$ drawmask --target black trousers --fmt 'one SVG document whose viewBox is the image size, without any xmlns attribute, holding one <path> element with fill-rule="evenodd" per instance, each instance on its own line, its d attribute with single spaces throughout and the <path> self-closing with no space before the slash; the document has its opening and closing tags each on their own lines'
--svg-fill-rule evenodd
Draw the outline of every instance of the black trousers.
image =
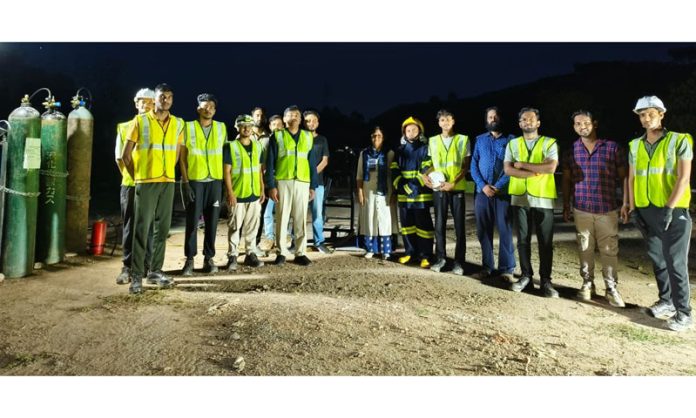
<svg viewBox="0 0 696 418">
<path fill-rule="evenodd" d="M 134 222 L 135 218 L 134 213 L 135 191 L 135 186 L 122 186 L 120 190 L 120 204 L 122 220 L 122 245 L 123 253 L 122 262 L 125 267 L 131 268 L 132 260 L 132 253 L 134 230 Z M 145 251 L 145 270 L 149 269 L 153 245 L 153 235 L 152 230 L 148 235 L 147 245 Z"/>
<path fill-rule="evenodd" d="M 454 260 L 463 265 L 465 262 L 466 240 L 465 231 L 465 195 L 463 191 L 440 192 L 435 191 L 433 195 L 435 220 L 435 235 L 436 259 L 444 259 L 446 256 L 446 228 L 449 210 L 451 210 L 454 222 L 456 241 Z"/>
<path fill-rule="evenodd" d="M 222 180 L 215 180 L 208 182 L 189 181 L 189 185 L 194 191 L 195 197 L 194 201 L 187 204 L 186 209 L 185 256 L 192 259 L 197 253 L 197 241 L 198 219 L 202 214 L 205 222 L 203 254 L 206 259 L 215 257 L 215 242 L 217 226 L 219 218 L 222 195 Z"/>
<path fill-rule="evenodd" d="M 651 205 L 645 208 L 637 208 L 638 214 L 644 221 L 647 226 L 647 231 L 641 231 L 645 240 L 648 254 L 653 264 L 653 268 L 657 283 L 660 301 L 671 302 L 679 312 L 690 315 L 691 310 L 690 303 L 690 286 L 688 272 L 688 255 L 692 225 L 688 209 L 684 208 L 674 208 L 672 221 L 667 231 L 664 231 L 663 216 L 665 208 L 659 208 Z"/>
<path fill-rule="evenodd" d="M 531 262 L 531 238 L 532 228 L 535 229 L 538 242 L 538 247 L 540 263 L 539 269 L 540 277 L 542 283 L 551 281 L 553 254 L 553 228 L 554 224 L 553 213 L 553 209 L 546 209 L 514 206 L 514 210 L 515 216 L 518 227 L 518 241 L 517 245 L 522 277 L 523 275 L 532 279 L 534 274 Z"/>
</svg>

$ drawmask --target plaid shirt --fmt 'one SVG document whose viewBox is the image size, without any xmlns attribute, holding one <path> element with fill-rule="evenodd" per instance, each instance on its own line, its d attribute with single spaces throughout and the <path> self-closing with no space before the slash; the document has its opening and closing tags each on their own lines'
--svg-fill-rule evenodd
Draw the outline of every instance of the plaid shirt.
<svg viewBox="0 0 696 418">
<path fill-rule="evenodd" d="M 598 139 L 592 152 L 588 152 L 581 139 L 577 139 L 573 144 L 572 150 L 567 151 L 563 160 L 563 166 L 571 171 L 571 181 L 574 188 L 573 198 L 574 202 L 574 207 L 582 211 L 597 214 L 607 213 L 618 208 L 617 188 L 618 172 L 619 168 L 626 165 L 626 151 L 614 141 Z"/>
</svg>

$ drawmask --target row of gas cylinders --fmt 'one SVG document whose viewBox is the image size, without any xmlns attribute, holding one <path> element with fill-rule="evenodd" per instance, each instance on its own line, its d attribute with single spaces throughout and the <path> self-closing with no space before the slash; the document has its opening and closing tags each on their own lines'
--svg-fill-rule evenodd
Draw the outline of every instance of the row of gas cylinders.
<svg viewBox="0 0 696 418">
<path fill-rule="evenodd" d="M 22 98 L 20 106 L 9 115 L 6 132 L 6 139 L 3 143 L 0 177 L 0 240 L 2 273 L 9 278 L 23 277 L 32 273 L 36 262 L 50 265 L 64 261 L 67 252 L 84 252 L 88 226 L 88 221 L 93 133 L 93 116 L 85 106 L 85 101 L 79 90 L 71 102 L 73 109 L 67 117 L 57 109 L 61 107 L 49 90 L 44 88 Z M 43 105 L 47 110 L 42 114 L 31 105 L 31 98 L 43 89 L 49 93 Z"/>
</svg>

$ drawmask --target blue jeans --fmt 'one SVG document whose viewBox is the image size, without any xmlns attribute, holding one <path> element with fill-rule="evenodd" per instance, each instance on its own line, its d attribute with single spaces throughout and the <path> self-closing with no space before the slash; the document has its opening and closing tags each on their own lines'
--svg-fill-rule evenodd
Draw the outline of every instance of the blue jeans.
<svg viewBox="0 0 696 418">
<path fill-rule="evenodd" d="M 493 273 L 494 269 L 493 241 L 494 229 L 497 226 L 499 234 L 499 244 L 498 271 L 501 273 L 512 273 L 516 265 L 514 254 L 514 249 L 512 235 L 512 210 L 510 206 L 510 200 L 509 196 L 488 198 L 484 193 L 480 192 L 475 195 L 475 214 L 478 238 L 481 245 L 482 255 L 482 265 L 483 269 Z"/>
<path fill-rule="evenodd" d="M 275 238 L 274 227 L 275 222 L 274 219 L 274 214 L 275 202 L 269 199 L 267 203 L 265 211 L 263 215 L 263 230 L 265 238 L 272 240 L 276 239 Z"/>
<path fill-rule="evenodd" d="M 312 218 L 312 222 L 314 245 L 316 247 L 324 242 L 323 230 L 324 225 L 323 214 L 324 186 L 319 184 L 314 191 L 315 192 L 314 199 L 310 202 Z"/>
</svg>

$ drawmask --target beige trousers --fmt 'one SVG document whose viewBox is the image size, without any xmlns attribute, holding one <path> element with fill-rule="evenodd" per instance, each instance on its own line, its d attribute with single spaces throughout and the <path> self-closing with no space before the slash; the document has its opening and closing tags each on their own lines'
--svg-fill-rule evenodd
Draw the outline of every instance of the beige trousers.
<svg viewBox="0 0 696 418">
<path fill-rule="evenodd" d="M 307 243 L 306 230 L 308 205 L 309 201 L 309 183 L 302 182 L 294 180 L 278 180 L 277 183 L 279 201 L 276 205 L 275 222 L 275 236 L 276 240 L 275 245 L 279 249 L 280 254 L 287 257 L 290 254 L 287 248 L 287 227 L 280 226 L 287 226 L 291 218 L 294 226 L 296 256 L 305 255 Z"/>
<path fill-rule="evenodd" d="M 239 203 L 229 208 L 228 231 L 228 257 L 237 257 L 239 253 L 238 249 L 240 241 L 240 233 L 242 241 L 244 240 L 246 254 L 253 252 L 256 248 L 256 239 L 258 230 L 260 226 L 261 214 L 261 205 L 259 199 L 253 202 L 243 203 Z"/>
<path fill-rule="evenodd" d="M 618 209 L 604 214 L 594 214 L 574 209 L 574 217 L 577 234 L 577 240 L 579 248 L 580 268 L 580 274 L 584 281 L 592 281 L 594 277 L 595 263 L 594 265 L 595 246 L 599 251 L 603 276 L 606 284 L 615 286 L 618 280 L 617 270 L 618 260 Z"/>
</svg>

